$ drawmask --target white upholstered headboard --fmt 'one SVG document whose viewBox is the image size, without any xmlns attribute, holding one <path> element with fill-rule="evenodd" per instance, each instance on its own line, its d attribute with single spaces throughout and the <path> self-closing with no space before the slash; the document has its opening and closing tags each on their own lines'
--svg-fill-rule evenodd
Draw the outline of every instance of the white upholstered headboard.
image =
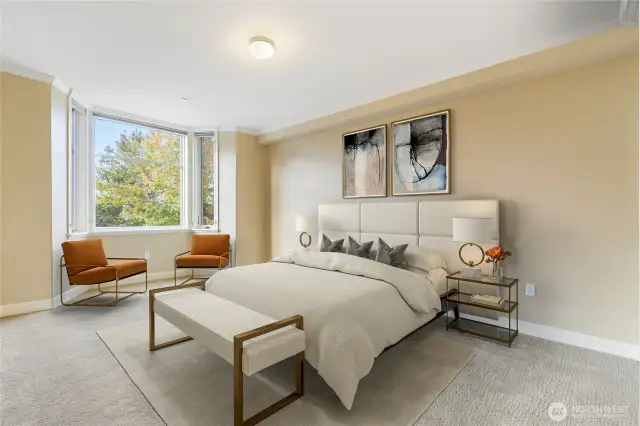
<svg viewBox="0 0 640 426">
<path fill-rule="evenodd" d="M 499 243 L 499 200 L 467 200 L 441 201 L 399 202 L 378 202 L 331 204 L 320 205 L 318 209 L 318 223 L 319 235 L 325 234 L 332 239 L 346 238 L 350 236 L 358 241 L 377 241 L 378 236 L 391 245 L 407 243 L 426 247 L 441 254 L 447 263 L 449 272 L 459 270 L 464 266 L 459 259 L 458 252 L 461 243 L 452 240 L 453 218 L 458 217 L 488 218 L 493 220 L 494 230 L 494 238 L 490 243 L 481 245 L 486 249 Z M 490 273 L 490 265 L 484 264 L 483 268 L 486 273 Z"/>
</svg>

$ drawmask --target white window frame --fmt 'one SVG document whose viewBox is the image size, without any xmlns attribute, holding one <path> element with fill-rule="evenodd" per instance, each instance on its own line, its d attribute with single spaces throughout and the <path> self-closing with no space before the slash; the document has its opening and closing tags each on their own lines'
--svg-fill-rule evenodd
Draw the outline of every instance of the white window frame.
<svg viewBox="0 0 640 426">
<path fill-rule="evenodd" d="M 88 230 L 91 235 L 100 235 L 124 233 L 148 233 L 181 232 L 190 230 L 188 220 L 189 216 L 188 187 L 188 160 L 189 154 L 188 145 L 188 132 L 183 129 L 171 128 L 161 124 L 155 123 L 151 120 L 144 120 L 130 117 L 124 114 L 116 113 L 112 111 L 104 112 L 98 109 L 94 109 L 88 113 L 88 128 L 89 138 L 88 142 L 89 202 Z M 180 224 L 175 226 L 150 226 L 128 227 L 96 227 L 96 183 L 95 174 L 96 162 L 94 132 L 94 117 L 100 117 L 159 130 L 178 134 L 182 136 L 180 162 L 180 179 L 181 183 L 180 194 Z M 131 161 L 128 157 L 126 160 Z"/>
<path fill-rule="evenodd" d="M 193 229 L 212 233 L 219 232 L 220 226 L 219 184 L 219 131 L 211 131 L 209 132 L 198 132 L 194 134 L 193 165 L 193 210 L 192 225 Z M 203 169 L 202 160 L 202 139 L 207 137 L 213 138 L 214 144 L 214 164 L 212 168 L 215 170 L 214 187 L 214 216 L 216 227 L 203 225 L 203 200 L 202 173 Z"/>
<path fill-rule="evenodd" d="M 87 170 L 84 171 L 76 169 L 77 161 L 81 162 L 88 166 L 88 156 L 87 151 L 89 138 L 88 131 L 88 126 L 90 113 L 88 109 L 71 95 L 69 100 L 68 111 L 68 135 L 67 178 L 68 186 L 67 191 L 68 213 L 67 233 L 68 237 L 80 234 L 86 234 L 87 230 L 88 204 L 87 206 L 88 186 L 82 190 L 76 186 L 77 179 L 86 181 L 86 176 Z M 85 126 L 81 128 L 82 134 L 81 138 L 77 138 L 77 128 L 74 116 L 76 110 L 84 115 Z"/>
</svg>

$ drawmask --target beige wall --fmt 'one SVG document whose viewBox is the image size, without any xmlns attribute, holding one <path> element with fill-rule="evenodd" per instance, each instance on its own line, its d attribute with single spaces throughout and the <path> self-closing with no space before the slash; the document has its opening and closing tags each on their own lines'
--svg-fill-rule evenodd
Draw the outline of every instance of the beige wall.
<svg viewBox="0 0 640 426">
<path fill-rule="evenodd" d="M 2 242 L 2 252 L 0 259 L 2 266 L 2 306 L 51 298 L 52 243 L 51 146 L 51 85 L 2 72 L 2 144 L 0 148 L 1 170 L 0 195 L 2 199 L 1 228 Z"/>
<path fill-rule="evenodd" d="M 639 287 L 638 262 L 638 55 L 630 55 L 447 102 L 428 103 L 402 114 L 389 115 L 382 119 L 363 118 L 335 128 L 270 146 L 271 168 L 271 209 L 272 255 L 298 245 L 294 222 L 296 214 L 316 215 L 318 203 L 341 202 L 341 133 L 444 109 L 451 109 L 451 138 L 452 195 L 418 196 L 401 200 L 497 198 L 501 200 L 501 242 L 515 253 L 507 262 L 507 273 L 537 285 L 537 297 L 525 297 L 523 284 L 520 289 L 521 320 L 631 343 L 638 343 Z M 392 202 L 400 198 L 388 197 L 386 201 Z"/>
<path fill-rule="evenodd" d="M 107 235 L 101 237 L 108 257 L 144 257 L 145 252 L 149 251 L 150 257 L 148 260 L 148 272 L 153 273 L 173 271 L 174 257 L 178 254 L 186 251 L 190 249 L 191 232 L 183 232 L 169 233 L 145 234 Z"/>
<path fill-rule="evenodd" d="M 219 169 L 219 210 L 218 214 L 220 232 L 231 234 L 232 241 L 235 241 L 236 233 L 236 198 L 237 194 L 236 190 L 237 180 L 236 172 L 237 150 L 237 132 L 223 131 L 219 133 L 218 153 Z"/>
<path fill-rule="evenodd" d="M 237 222 L 236 249 L 236 259 L 237 265 L 244 265 L 265 262 L 268 258 L 268 223 L 269 219 L 268 212 L 269 171 L 268 162 L 268 148 L 263 145 L 259 145 L 255 136 L 243 133 L 237 133 L 237 160 L 236 164 L 237 182 L 236 216 Z"/>
</svg>

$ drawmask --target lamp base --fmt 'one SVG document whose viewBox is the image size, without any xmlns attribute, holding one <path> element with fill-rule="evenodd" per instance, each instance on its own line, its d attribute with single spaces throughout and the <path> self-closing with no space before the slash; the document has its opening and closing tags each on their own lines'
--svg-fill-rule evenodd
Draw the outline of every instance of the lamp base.
<svg viewBox="0 0 640 426">
<path fill-rule="evenodd" d="M 485 258 L 485 254 L 483 248 L 477 244 L 473 243 L 465 243 L 460 247 L 459 252 L 459 257 L 462 263 L 467 266 L 462 269 L 462 276 L 470 278 L 478 278 L 483 275 L 481 269 L 477 268 L 477 266 L 482 264 Z M 467 261 L 462 255 L 463 249 L 467 246 L 476 247 L 480 252 L 481 256 L 482 256 L 479 262 L 475 262 L 471 260 Z"/>
<path fill-rule="evenodd" d="M 483 276 L 482 272 L 480 268 L 476 268 L 466 267 L 467 268 L 463 268 L 461 272 L 463 277 L 472 278 L 478 278 Z"/>
<path fill-rule="evenodd" d="M 311 235 L 307 232 L 302 232 L 300 235 L 299 240 L 302 247 L 307 248 L 311 245 L 312 240 Z M 309 241 L 305 244 L 303 241 L 303 236 L 306 236 L 308 240 Z"/>
</svg>

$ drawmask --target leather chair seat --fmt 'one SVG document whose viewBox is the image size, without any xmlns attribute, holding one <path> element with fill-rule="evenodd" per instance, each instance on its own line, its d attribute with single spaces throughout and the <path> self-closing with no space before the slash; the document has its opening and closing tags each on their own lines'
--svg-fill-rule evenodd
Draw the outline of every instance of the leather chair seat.
<svg viewBox="0 0 640 426">
<path fill-rule="evenodd" d="M 146 268 L 146 262 L 143 260 L 132 260 L 129 261 L 114 263 L 108 266 L 101 267 L 97 267 L 80 272 L 73 275 L 69 276 L 69 283 L 73 285 L 87 285 L 103 283 L 113 281 L 116 279 L 116 270 L 119 280 L 128 277 L 145 272 Z"/>
<path fill-rule="evenodd" d="M 229 263 L 229 258 L 213 255 L 184 255 L 176 258 L 176 267 L 181 268 L 215 268 L 226 267 Z"/>
</svg>

